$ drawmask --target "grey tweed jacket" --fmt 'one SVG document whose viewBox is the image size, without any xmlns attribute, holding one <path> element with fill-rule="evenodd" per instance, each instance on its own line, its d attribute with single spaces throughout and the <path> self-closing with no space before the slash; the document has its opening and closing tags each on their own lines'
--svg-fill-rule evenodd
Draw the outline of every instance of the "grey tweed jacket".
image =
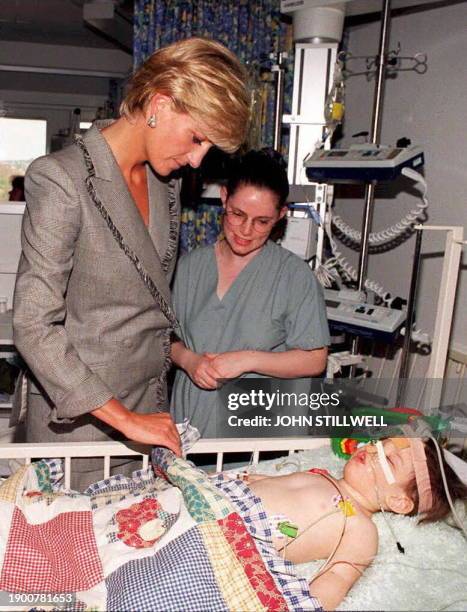
<svg viewBox="0 0 467 612">
<path fill-rule="evenodd" d="M 14 343 L 32 372 L 28 393 L 27 437 L 30 441 L 65 440 L 95 440 L 107 438 L 110 430 L 87 414 L 115 396 L 128 408 L 144 413 L 165 407 L 165 371 L 168 366 L 168 334 L 170 323 L 159 307 L 161 301 L 170 305 L 169 281 L 174 268 L 178 238 L 179 206 L 178 182 L 163 182 L 148 168 L 150 211 L 149 226 L 145 226 L 109 147 L 97 127 L 92 127 L 82 139 L 89 154 L 88 163 L 94 167 L 95 175 L 86 182 L 89 170 L 86 166 L 83 151 L 76 145 L 34 161 L 26 174 L 26 207 L 22 230 L 22 253 L 14 296 Z M 113 232 L 95 202 L 101 201 L 113 225 Z M 145 274 L 157 292 L 157 301 L 142 278 Z M 90 197 L 89 188 L 94 191 L 95 199 Z"/>
</svg>

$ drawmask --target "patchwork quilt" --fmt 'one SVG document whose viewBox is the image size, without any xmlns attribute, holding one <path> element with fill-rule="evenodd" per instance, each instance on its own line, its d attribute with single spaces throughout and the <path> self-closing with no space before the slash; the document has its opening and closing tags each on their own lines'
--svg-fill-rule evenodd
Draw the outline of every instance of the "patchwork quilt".
<svg viewBox="0 0 467 612">
<path fill-rule="evenodd" d="M 296 577 L 292 564 L 280 558 L 272 546 L 270 528 L 262 505 L 243 482 L 220 475 L 210 477 L 164 448 L 153 451 L 153 469 L 136 472 L 132 478 L 117 476 L 92 485 L 82 494 L 60 488 L 61 466 L 59 461 L 41 461 L 21 468 L 0 486 L 0 591 L 11 593 L 74 593 L 69 609 L 76 610 L 221 611 L 248 612 L 252 611 L 321 610 L 319 602 L 310 596 L 306 580 Z M 37 602 L 30 608 L 41 609 Z"/>
</svg>

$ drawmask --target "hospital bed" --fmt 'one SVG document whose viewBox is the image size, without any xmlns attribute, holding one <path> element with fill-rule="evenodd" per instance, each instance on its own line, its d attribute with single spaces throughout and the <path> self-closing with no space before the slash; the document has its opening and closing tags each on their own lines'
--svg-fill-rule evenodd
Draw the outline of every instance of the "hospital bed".
<svg viewBox="0 0 467 612">
<path fill-rule="evenodd" d="M 380 545 L 378 557 L 350 592 L 338 609 L 343 610 L 467 610 L 467 602 L 464 598 L 467 591 L 467 574 L 465 564 L 465 543 L 458 532 L 445 523 L 416 526 L 417 518 L 392 515 L 387 517 L 405 548 L 405 554 L 401 555 L 394 544 L 393 538 L 387 525 L 377 514 L 374 519 L 379 531 Z M 213 470 L 220 472 L 236 453 L 250 453 L 249 471 L 278 475 L 318 467 L 325 468 L 338 477 L 345 463 L 331 452 L 328 439 L 308 438 L 298 438 L 264 439 L 200 439 L 189 452 L 189 459 L 198 454 L 214 454 Z M 97 442 L 56 445 L 51 443 L 43 444 L 0 444 L 0 459 L 11 459 L 18 463 L 29 462 L 40 457 L 61 458 L 64 464 L 64 485 L 69 484 L 74 457 L 102 457 L 102 476 L 108 479 L 111 457 L 133 457 L 140 460 L 143 471 L 149 467 L 149 448 L 128 442 Z M 314 562 L 296 567 L 298 575 L 309 580 L 322 562 Z M 268 451 L 281 451 L 282 457 L 268 460 L 261 459 Z"/>
</svg>

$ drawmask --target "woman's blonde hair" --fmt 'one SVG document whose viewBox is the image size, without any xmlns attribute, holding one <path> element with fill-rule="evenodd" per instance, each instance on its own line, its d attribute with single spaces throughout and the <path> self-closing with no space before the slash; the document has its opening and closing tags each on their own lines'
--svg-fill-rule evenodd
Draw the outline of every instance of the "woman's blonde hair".
<svg viewBox="0 0 467 612">
<path fill-rule="evenodd" d="M 205 128 L 207 137 L 221 149 L 227 152 L 233 152 L 245 141 L 249 122 L 249 96 L 247 91 L 245 70 L 235 55 L 218 42 L 201 38 L 190 38 L 160 49 L 153 53 L 133 75 L 129 82 L 127 92 L 120 108 L 121 114 L 130 117 L 138 112 L 143 112 L 156 92 L 172 97 L 175 111 L 189 114 Z"/>
</svg>

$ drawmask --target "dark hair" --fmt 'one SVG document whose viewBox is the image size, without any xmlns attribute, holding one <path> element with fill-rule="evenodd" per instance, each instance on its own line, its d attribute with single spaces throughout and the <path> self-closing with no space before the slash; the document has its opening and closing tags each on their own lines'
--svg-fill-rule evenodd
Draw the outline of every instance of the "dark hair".
<svg viewBox="0 0 467 612">
<path fill-rule="evenodd" d="M 428 440 L 425 444 L 425 452 L 432 491 L 433 501 L 431 508 L 420 518 L 419 523 L 425 523 L 438 521 L 448 516 L 451 510 L 445 491 L 440 467 L 435 445 L 432 440 Z M 443 456 L 442 460 L 448 486 L 452 501 L 467 499 L 467 488 L 459 479 L 452 469 L 446 462 Z M 414 503 L 414 508 L 410 515 L 416 515 L 418 511 L 418 504 L 419 500 L 416 482 L 415 479 L 409 484 L 407 492 Z"/>
<path fill-rule="evenodd" d="M 24 176 L 18 175 L 11 177 L 11 184 L 12 188 L 20 189 L 24 192 Z"/>
<path fill-rule="evenodd" d="M 240 186 L 248 185 L 272 191 L 278 198 L 278 209 L 282 208 L 286 203 L 289 192 L 289 185 L 285 168 L 285 163 L 281 155 L 276 151 L 272 149 L 265 149 L 261 150 L 252 150 L 241 156 L 233 158 L 231 161 L 226 185 L 227 197 L 232 196 Z"/>
</svg>

